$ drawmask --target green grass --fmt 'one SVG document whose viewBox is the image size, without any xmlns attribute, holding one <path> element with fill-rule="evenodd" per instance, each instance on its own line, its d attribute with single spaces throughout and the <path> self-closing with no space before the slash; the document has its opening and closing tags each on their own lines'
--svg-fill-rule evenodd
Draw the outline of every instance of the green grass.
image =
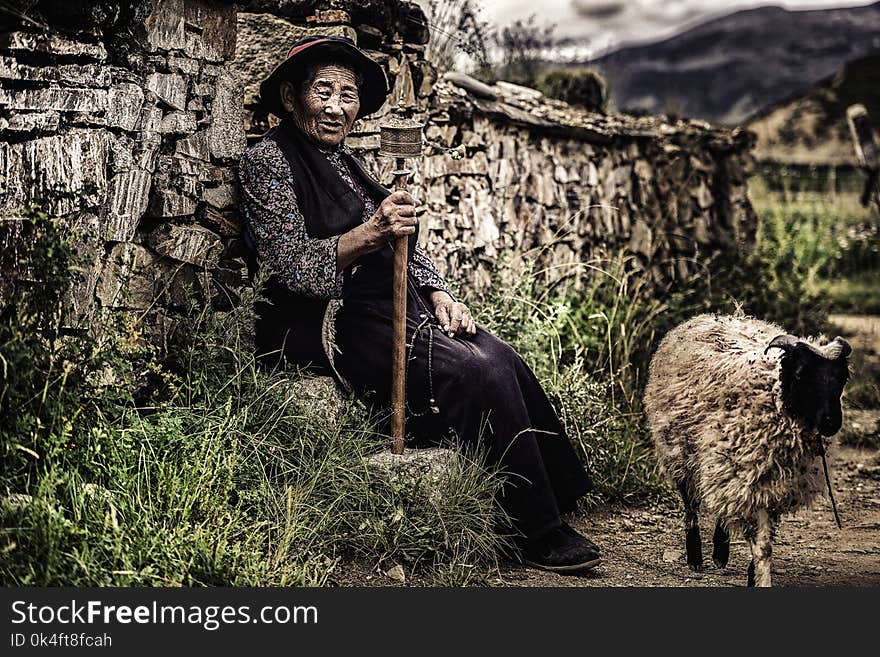
<svg viewBox="0 0 880 657">
<path fill-rule="evenodd" d="M 159 364 L 151 351 L 133 349 L 119 338 L 100 341 L 87 335 L 64 336 L 59 332 L 58 311 L 71 254 L 59 241 L 57 225 L 43 220 L 36 226 L 29 260 L 54 263 L 54 269 L 37 272 L 42 283 L 18 286 L 0 314 L 0 364 L 4 365 L 0 397 L 0 582 L 6 585 L 324 585 L 341 575 L 341 564 L 360 556 L 379 564 L 397 563 L 426 581 L 451 585 L 483 583 L 494 567 L 499 549 L 509 543 L 502 531 L 507 521 L 492 502 L 501 480 L 481 462 L 481 455 L 464 451 L 430 495 L 426 479 L 406 483 L 383 478 L 365 465 L 364 456 L 387 445 L 375 432 L 372 418 L 361 404 L 326 395 L 309 408 L 295 401 L 292 389 L 302 378 L 296 373 L 258 368 L 248 339 L 253 295 L 231 313 L 214 313 L 195 307 L 180 324 L 171 358 Z M 326 409 L 335 404 L 340 412 L 327 415 Z"/>
<path fill-rule="evenodd" d="M 874 315 L 880 314 L 880 270 L 871 272 L 865 272 L 847 277 L 823 281 L 821 288 L 829 299 L 830 307 L 837 313 L 869 314 Z"/>
<path fill-rule="evenodd" d="M 851 358 L 851 376 L 846 389 L 845 395 L 847 407 L 860 410 L 880 409 L 880 360 L 876 354 L 869 354 L 856 350 Z"/>
<path fill-rule="evenodd" d="M 358 555 L 399 564 L 448 583 L 465 584 L 480 581 L 496 559 L 496 548 L 505 541 L 493 531 L 503 520 L 491 501 L 500 481 L 483 467 L 477 455 L 464 455 L 449 473 L 436 499 L 424 493 L 425 481 L 404 485 L 378 477 L 365 465 L 364 456 L 384 446 L 373 432 L 371 419 L 357 403 L 343 404 L 341 418 L 334 424 L 289 402 L 290 384 L 296 374 L 260 371 L 248 360 L 241 369 L 206 385 L 215 392 L 203 396 L 183 379 L 175 396 L 153 409 L 127 408 L 116 421 L 100 421 L 88 428 L 71 419 L 65 451 L 48 456 L 52 434 L 37 437 L 24 477 L 4 476 L 4 497 L 17 494 L 18 504 L 3 506 L 3 559 L 0 576 L 5 583 L 51 585 L 326 585 L 341 561 Z"/>
<path fill-rule="evenodd" d="M 880 237 L 878 230 L 880 218 L 876 205 L 865 207 L 859 203 L 861 176 L 842 193 L 830 189 L 823 191 L 830 184 L 808 178 L 789 177 L 784 170 L 776 173 L 772 185 L 764 177 L 756 176 L 749 180 L 750 197 L 759 216 L 763 233 L 759 237 L 759 247 L 764 249 L 768 270 L 777 264 L 780 283 L 792 275 L 789 265 L 795 266 L 794 276 L 801 281 L 797 289 L 798 294 L 804 294 L 809 312 L 871 314 L 880 310 Z M 790 252 L 788 256 L 770 251 L 774 246 Z M 812 302 L 820 304 L 819 312 L 809 306 Z"/>
</svg>

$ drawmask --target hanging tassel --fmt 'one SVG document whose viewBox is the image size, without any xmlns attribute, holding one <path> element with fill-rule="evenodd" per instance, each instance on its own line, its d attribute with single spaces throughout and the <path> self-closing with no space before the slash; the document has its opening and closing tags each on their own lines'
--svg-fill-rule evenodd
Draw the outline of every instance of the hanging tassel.
<svg viewBox="0 0 880 657">
<path fill-rule="evenodd" d="M 835 499 L 834 497 L 827 464 L 826 455 L 826 451 L 823 449 L 821 453 L 825 478 L 828 491 L 832 506 L 833 511 L 838 528 L 842 529 L 841 521 L 838 512 Z"/>
</svg>

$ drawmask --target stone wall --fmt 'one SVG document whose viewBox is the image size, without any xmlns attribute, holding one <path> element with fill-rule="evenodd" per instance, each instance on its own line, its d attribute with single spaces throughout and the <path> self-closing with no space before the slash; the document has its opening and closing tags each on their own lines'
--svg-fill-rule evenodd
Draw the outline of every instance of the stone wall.
<svg viewBox="0 0 880 657">
<path fill-rule="evenodd" d="M 369 5 L 408 7 L 408 3 L 349 0 L 335 5 L 348 11 L 321 12 L 314 2 L 255 3 L 239 16 L 238 50 L 232 68 L 244 85 L 248 137 L 254 141 L 274 122 L 259 105 L 258 85 L 297 38 L 319 32 L 351 36 L 385 67 L 394 91 L 379 113 L 357 123 L 347 141 L 384 183 L 390 184 L 391 160 L 378 158 L 380 124 L 399 99 L 417 109 L 416 117 L 427 124 L 425 157 L 411 163 L 415 171 L 410 189 L 428 203 L 419 239 L 444 273 L 470 287 L 481 289 L 499 281 L 498 262 L 504 253 L 525 254 L 553 276 L 572 273 L 598 249 L 626 245 L 636 256 L 632 265 L 650 270 L 660 288 L 694 274 L 700 257 L 722 247 L 750 248 L 757 223 L 746 194 L 746 175 L 752 169 L 751 138 L 745 131 L 716 129 L 698 120 L 669 123 L 655 117 L 606 116 L 581 110 L 526 88 L 502 82 L 489 86 L 457 73 L 440 77 L 423 55 L 428 33 L 410 28 L 416 22 L 410 9 L 384 14 L 362 10 Z"/>
<path fill-rule="evenodd" d="M 675 280 L 685 280 L 697 271 L 700 258 L 721 248 L 750 249 L 757 223 L 747 196 L 746 176 L 753 164 L 750 152 L 751 136 L 743 131 L 716 130 L 694 121 L 670 125 L 659 119 L 610 116 L 580 112 L 560 102 L 546 99 L 533 90 L 501 82 L 489 87 L 459 75 L 451 75 L 434 86 L 425 134 L 431 146 L 417 168 L 417 192 L 428 204 L 422 240 L 450 277 L 462 278 L 477 288 L 508 283 L 496 274 L 498 261 L 505 253 L 524 254 L 551 278 L 586 272 L 579 266 L 597 252 L 623 246 L 635 255 L 632 266 L 650 271 L 660 290 Z M 465 154 L 460 160 L 451 158 L 448 149 L 456 147 Z M 375 169 L 385 171 L 384 163 L 376 162 Z M 516 267 L 506 275 L 516 276 Z"/>
<path fill-rule="evenodd" d="M 700 255 L 725 246 L 751 247 L 756 223 L 746 195 L 745 177 L 752 163 L 748 133 L 715 129 L 703 123 L 593 114 L 541 96 L 537 91 L 499 82 L 491 87 L 461 75 L 439 76 L 424 56 L 429 33 L 419 6 L 402 0 L 253 0 L 236 4 L 203 0 L 145 0 L 68 3 L 63 0 L 20 0 L 29 6 L 29 20 L 0 26 L 0 215 L 14 219 L 30 201 L 65 220 L 89 263 L 70 302 L 81 324 L 95 310 L 144 320 L 148 337 L 161 342 L 190 289 L 212 300 L 218 310 L 228 307 L 244 280 L 239 221 L 236 211 L 235 163 L 242 150 L 272 124 L 259 102 L 258 84 L 300 36 L 317 33 L 348 34 L 385 66 L 394 91 L 380 112 L 357 123 L 348 142 L 386 184 L 393 162 L 378 158 L 379 125 L 399 99 L 418 110 L 415 116 L 426 123 L 425 156 L 414 163 L 413 189 L 426 203 L 420 239 L 445 274 L 469 288 L 505 283 L 496 271 L 503 254 L 524 254 L 555 275 L 567 273 L 600 249 L 623 245 L 636 255 L 633 265 L 653 272 L 659 286 L 691 274 Z M 15 241 L 14 230 L 3 230 L 4 247 Z"/>
<path fill-rule="evenodd" d="M 0 37 L 0 215 L 13 220 L 30 202 L 65 220 L 89 264 L 71 298 L 75 320 L 84 323 L 95 309 L 140 317 L 149 309 L 147 330 L 160 340 L 174 309 L 184 303 L 187 286 L 219 302 L 240 282 L 239 264 L 229 258 L 236 246 L 234 166 L 245 145 L 240 87 L 224 64 L 234 56 L 236 39 L 236 7 L 232 3 L 203 0 L 144 0 L 118 3 L 42 0 L 29 3 L 27 18 L 7 27 Z M 14 240 L 14 231 L 5 230 L 6 241 Z"/>
</svg>

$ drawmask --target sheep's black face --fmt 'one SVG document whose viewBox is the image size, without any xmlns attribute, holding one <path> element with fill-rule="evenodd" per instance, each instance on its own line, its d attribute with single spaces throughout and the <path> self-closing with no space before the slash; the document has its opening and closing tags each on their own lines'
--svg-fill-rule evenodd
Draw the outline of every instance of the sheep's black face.
<svg viewBox="0 0 880 657">
<path fill-rule="evenodd" d="M 781 383 L 783 408 L 790 415 L 803 421 L 810 429 L 818 431 L 823 436 L 832 436 L 840 430 L 842 424 L 841 397 L 843 389 L 848 378 L 847 351 L 838 353 L 833 358 L 829 358 L 821 352 L 805 343 L 799 342 L 792 348 L 786 350 L 781 362 L 780 379 Z"/>
</svg>

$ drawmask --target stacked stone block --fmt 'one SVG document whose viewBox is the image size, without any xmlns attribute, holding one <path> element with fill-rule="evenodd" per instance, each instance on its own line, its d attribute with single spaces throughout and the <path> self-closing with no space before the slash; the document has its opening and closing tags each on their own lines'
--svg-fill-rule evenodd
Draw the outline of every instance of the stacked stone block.
<svg viewBox="0 0 880 657">
<path fill-rule="evenodd" d="M 429 208 L 423 223 L 425 245 L 451 276 L 463 275 L 476 287 L 510 283 L 497 277 L 498 260 L 505 253 L 526 254 L 551 278 L 571 274 L 598 251 L 624 246 L 633 255 L 632 266 L 652 272 L 655 283 L 661 290 L 674 281 L 685 281 L 698 270 L 700 259 L 722 248 L 751 249 L 757 221 L 747 197 L 746 178 L 752 166 L 750 134 L 744 131 L 715 129 L 697 120 L 670 124 L 656 117 L 607 116 L 578 110 L 561 102 L 544 98 L 539 92 L 500 82 L 485 89 L 462 76 L 452 75 L 436 84 L 431 99 L 426 136 L 430 145 L 419 167 L 419 186 Z M 461 159 L 450 158 L 449 147 L 465 152 Z"/>
<path fill-rule="evenodd" d="M 38 4 L 32 21 L 22 21 L 0 37 L 0 212 L 7 220 L 23 214 L 30 203 L 65 221 L 89 264 L 70 301 L 76 319 L 84 326 L 95 312 L 113 312 L 145 320 L 150 337 L 161 337 L 190 292 L 222 303 L 230 283 L 240 276 L 240 262 L 233 261 L 237 245 L 235 164 L 245 145 L 240 87 L 225 65 L 235 54 L 236 12 L 235 4 L 202 0 L 152 0 L 119 4 L 119 22 L 108 25 L 99 3 L 87 2 L 67 10 L 63 24 L 41 23 L 41 17 L 54 15 L 56 3 L 43 1 L 46 11 Z"/>
</svg>

